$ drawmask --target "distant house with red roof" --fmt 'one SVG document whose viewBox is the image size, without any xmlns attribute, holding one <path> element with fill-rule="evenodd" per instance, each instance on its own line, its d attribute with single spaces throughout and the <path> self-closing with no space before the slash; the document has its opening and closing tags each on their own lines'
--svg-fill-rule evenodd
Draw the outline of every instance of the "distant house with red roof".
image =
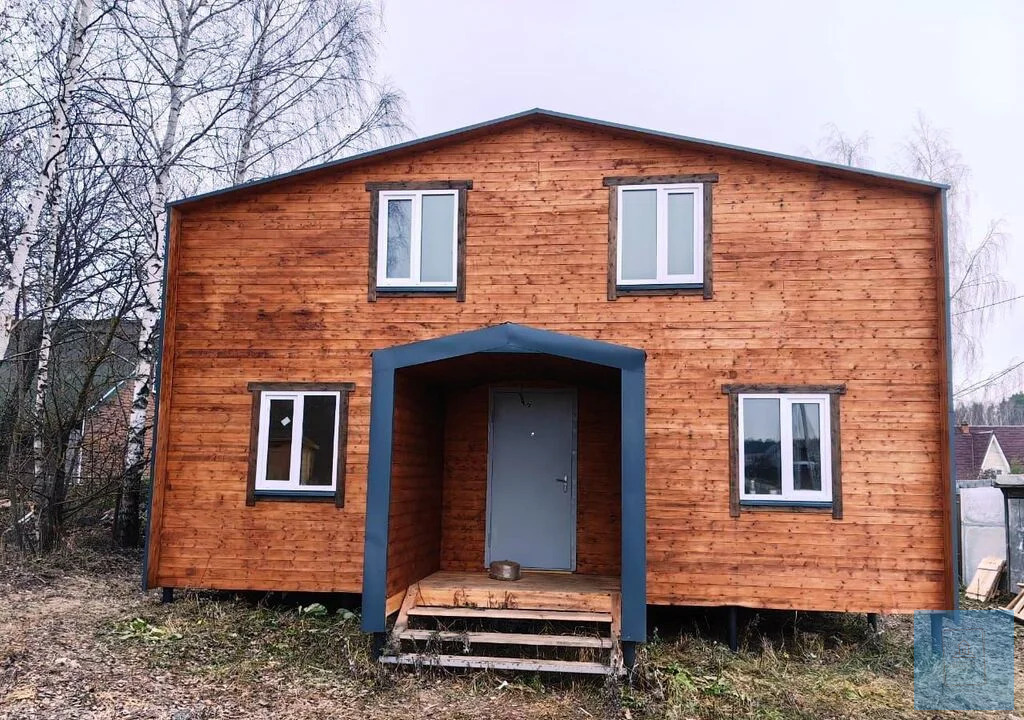
<svg viewBox="0 0 1024 720">
<path fill-rule="evenodd" d="M 958 426 L 954 442 L 955 467 L 959 498 L 961 524 L 962 576 L 965 583 L 971 578 L 981 559 L 990 556 L 1007 558 L 1005 506 L 1002 492 L 992 485 L 996 477 L 1024 473 L 1024 426 L 975 426 L 962 423 Z"/>
<path fill-rule="evenodd" d="M 957 479 L 961 487 L 976 480 L 1002 474 L 1024 473 L 1024 426 L 972 426 L 962 422 L 955 437 L 955 460 Z"/>
</svg>

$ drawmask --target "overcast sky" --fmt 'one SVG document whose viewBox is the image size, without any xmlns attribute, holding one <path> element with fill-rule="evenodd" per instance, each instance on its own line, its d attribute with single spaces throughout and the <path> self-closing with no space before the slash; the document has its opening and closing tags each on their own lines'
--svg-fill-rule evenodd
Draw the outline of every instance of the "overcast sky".
<svg viewBox="0 0 1024 720">
<path fill-rule="evenodd" d="M 993 218 L 1002 218 L 1013 239 L 1008 246 L 1005 276 L 1024 294 L 1024 15 L 1024 1 L 765 2 L 515 0 L 510 2 L 385 0 L 381 72 L 407 95 L 414 135 L 421 136 L 536 107 L 798 155 L 815 152 L 825 124 L 833 122 L 850 135 L 871 134 L 873 166 L 891 171 L 898 147 L 919 110 L 946 132 L 972 168 L 972 224 L 978 232 Z M 1024 356 L 1024 302 L 1007 304 L 1007 312 L 988 328 L 983 371 L 993 372 Z"/>
</svg>

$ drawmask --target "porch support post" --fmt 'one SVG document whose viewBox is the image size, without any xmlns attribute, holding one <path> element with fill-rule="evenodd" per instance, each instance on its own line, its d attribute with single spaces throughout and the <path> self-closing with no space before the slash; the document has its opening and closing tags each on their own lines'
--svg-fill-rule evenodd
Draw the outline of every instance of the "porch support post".
<svg viewBox="0 0 1024 720">
<path fill-rule="evenodd" d="M 736 606 L 728 606 L 728 640 L 730 649 L 733 653 L 738 651 L 738 612 Z"/>
<path fill-rule="evenodd" d="M 392 363 L 383 361 L 375 352 L 373 360 L 367 489 L 362 597 L 362 628 L 365 632 L 384 633 L 386 629 L 387 570 L 387 555 L 391 473 L 395 370 Z"/>
<path fill-rule="evenodd" d="M 624 642 L 621 644 L 622 650 L 622 654 L 623 664 L 627 670 L 631 670 L 635 667 L 636 653 L 636 647 L 637 643 L 633 642 Z"/>
<path fill-rule="evenodd" d="M 646 636 L 646 502 L 645 413 L 645 371 L 642 359 L 637 367 L 621 369 L 621 540 L 622 544 L 621 573 L 621 640 L 625 643 L 645 642 Z"/>
<path fill-rule="evenodd" d="M 933 654 L 941 654 L 943 650 L 943 633 L 942 635 L 944 613 L 934 612 L 930 614 L 931 649 Z"/>
<path fill-rule="evenodd" d="M 376 632 L 372 634 L 371 651 L 371 659 L 375 661 L 379 660 L 387 644 L 387 633 L 383 632 Z"/>
</svg>

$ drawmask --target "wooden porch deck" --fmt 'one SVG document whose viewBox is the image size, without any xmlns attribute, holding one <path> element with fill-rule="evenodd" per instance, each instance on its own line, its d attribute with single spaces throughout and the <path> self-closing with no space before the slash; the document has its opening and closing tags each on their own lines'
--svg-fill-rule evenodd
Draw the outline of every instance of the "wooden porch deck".
<svg viewBox="0 0 1024 720">
<path fill-rule="evenodd" d="M 555 572 L 524 571 L 519 581 L 504 581 L 492 579 L 483 571 L 478 573 L 441 571 L 432 574 L 413 587 L 417 593 L 416 604 L 440 607 L 470 607 L 500 609 L 612 612 L 614 596 L 619 593 L 620 583 L 617 577 Z"/>
</svg>

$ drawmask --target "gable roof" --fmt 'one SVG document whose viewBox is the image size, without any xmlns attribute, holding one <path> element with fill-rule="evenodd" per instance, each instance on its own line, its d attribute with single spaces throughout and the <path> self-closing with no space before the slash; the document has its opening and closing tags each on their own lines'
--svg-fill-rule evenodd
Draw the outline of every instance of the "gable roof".
<svg viewBox="0 0 1024 720">
<path fill-rule="evenodd" d="M 416 150 L 425 150 L 439 145 L 534 120 L 547 120 L 584 128 L 601 129 L 662 141 L 726 152 L 761 160 L 771 160 L 808 169 L 813 169 L 849 179 L 887 184 L 930 193 L 948 189 L 948 185 L 904 176 L 730 144 L 574 115 L 538 108 L 529 110 L 369 151 L 320 164 L 172 201 L 168 206 L 177 206 L 244 190 L 327 169 L 356 164 L 394 154 Z"/>
<path fill-rule="evenodd" d="M 990 433 L 995 436 L 1008 462 L 1014 464 L 1024 465 L 1024 426 L 971 426 L 972 434 L 975 430 L 981 433 Z"/>
<path fill-rule="evenodd" d="M 954 445 L 956 476 L 958 482 L 979 479 L 982 464 L 989 447 L 993 440 L 993 434 L 989 432 L 981 432 L 972 426 L 967 433 L 957 428 Z"/>
</svg>

